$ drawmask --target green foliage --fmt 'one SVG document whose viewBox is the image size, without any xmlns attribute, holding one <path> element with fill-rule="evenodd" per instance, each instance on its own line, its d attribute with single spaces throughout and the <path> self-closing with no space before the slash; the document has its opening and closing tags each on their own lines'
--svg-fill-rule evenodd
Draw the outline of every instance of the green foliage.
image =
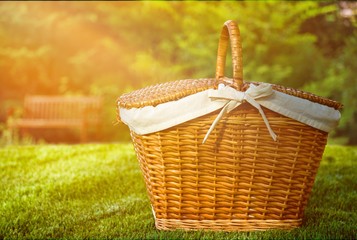
<svg viewBox="0 0 357 240">
<path fill-rule="evenodd" d="M 327 146 L 305 214 L 303 227 L 289 231 L 278 230 L 244 233 L 235 232 L 173 231 L 157 231 L 154 226 L 154 221 L 144 183 L 132 146 L 128 144 L 105 144 L 101 145 L 77 145 L 73 146 L 59 145 L 25 146 L 21 147 L 15 146 L 0 148 L 0 202 L 0 239 L 28 238 L 35 239 L 61 238 L 68 239 L 101 238 L 140 239 L 355 239 L 357 235 L 357 211 L 355 202 L 357 201 L 357 151 L 356 147 Z"/>
<path fill-rule="evenodd" d="M 215 63 L 218 40 L 222 24 L 229 19 L 235 20 L 239 23 L 242 34 L 244 78 L 251 81 L 269 82 L 302 89 L 343 102 L 345 108 L 342 113 L 341 124 L 336 132 L 337 136 L 347 136 L 351 144 L 357 143 L 356 131 L 357 121 L 354 96 L 357 92 L 355 78 L 357 71 L 355 58 L 357 35 L 355 14 L 349 18 L 341 16 L 342 2 L 294 1 L 287 2 L 271 1 L 254 1 L 234 2 L 230 1 L 210 2 L 189 1 L 177 2 L 154 1 L 128 2 L 4 2 L 0 3 L 0 84 L 4 87 L 0 88 L 0 121 L 5 122 L 6 102 L 10 101 L 19 107 L 24 94 L 92 94 L 104 96 L 106 109 L 104 136 L 108 139 L 119 139 L 123 137 L 122 133 L 113 134 L 112 123 L 115 119 L 115 100 L 123 93 L 156 83 L 188 78 L 203 78 L 215 76 Z M 231 76 L 231 59 L 227 58 L 226 75 Z"/>
</svg>

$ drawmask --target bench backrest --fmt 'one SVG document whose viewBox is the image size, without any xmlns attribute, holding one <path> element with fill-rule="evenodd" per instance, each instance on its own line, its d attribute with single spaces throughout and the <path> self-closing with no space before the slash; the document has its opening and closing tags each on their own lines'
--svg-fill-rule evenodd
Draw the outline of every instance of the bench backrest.
<svg viewBox="0 0 357 240">
<path fill-rule="evenodd" d="M 30 119 L 63 120 L 73 121 L 76 120 L 84 120 L 87 122 L 96 122 L 100 121 L 100 112 L 102 104 L 102 99 L 99 97 L 79 97 L 75 96 L 71 97 L 63 96 L 26 96 L 24 103 L 24 118 Z"/>
</svg>

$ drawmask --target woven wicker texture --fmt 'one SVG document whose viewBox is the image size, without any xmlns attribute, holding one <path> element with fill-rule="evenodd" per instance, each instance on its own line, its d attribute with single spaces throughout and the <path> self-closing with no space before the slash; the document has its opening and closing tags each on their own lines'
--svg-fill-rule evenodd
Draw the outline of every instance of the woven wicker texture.
<svg viewBox="0 0 357 240">
<path fill-rule="evenodd" d="M 193 120 L 164 131 L 141 136 L 131 132 L 133 141 L 156 217 L 157 229 L 172 229 L 177 228 L 194 229 L 201 228 L 217 230 L 254 230 L 272 228 L 287 228 L 299 226 L 302 220 L 303 212 L 307 202 L 327 139 L 327 133 L 315 129 L 266 109 L 264 110 L 271 126 L 279 137 L 277 142 L 273 141 L 258 111 L 251 106 L 245 105 L 231 113 L 218 124 L 205 144 L 200 144 L 218 112 L 213 113 Z M 221 220 L 225 220 L 223 225 L 219 224 Z"/>
<path fill-rule="evenodd" d="M 177 100 L 195 93 L 210 89 L 217 89 L 218 84 L 221 83 L 237 88 L 236 86 L 229 84 L 229 79 L 220 79 L 218 80 L 210 78 L 204 79 L 190 79 L 180 80 L 159 84 L 146 87 L 123 95 L 118 98 L 119 106 L 128 109 L 135 108 L 139 108 L 147 106 L 154 106 L 171 101 Z M 287 94 L 305 99 L 337 109 L 337 110 L 342 108 L 342 104 L 338 102 L 299 90 L 278 85 L 272 84 L 273 89 Z M 242 90 L 246 89 L 249 83 L 257 85 L 261 84 L 258 82 L 244 82 L 242 86 Z"/>
<path fill-rule="evenodd" d="M 278 141 L 273 141 L 259 112 L 248 103 L 244 103 L 221 119 L 204 145 L 202 141 L 220 110 L 156 133 L 141 135 L 131 132 L 133 142 L 144 178 L 155 216 L 155 224 L 158 229 L 204 229 L 234 231 L 243 231 L 262 230 L 278 228 L 287 229 L 301 226 L 304 210 L 307 204 L 327 139 L 327 133 L 286 117 L 264 108 L 265 114 L 278 137 Z M 120 107 L 131 108 L 158 104 L 179 99 L 185 96 L 210 88 L 214 88 L 223 81 L 225 60 L 229 41 L 231 42 L 233 69 L 233 87 L 244 92 L 247 85 L 243 82 L 242 59 L 239 29 L 233 21 L 227 21 L 223 27 L 218 49 L 216 75 L 215 79 L 182 80 L 148 87 L 122 96 L 118 99 Z M 273 89 L 333 107 L 337 109 L 341 107 L 339 103 L 297 90 L 274 85 Z"/>
</svg>

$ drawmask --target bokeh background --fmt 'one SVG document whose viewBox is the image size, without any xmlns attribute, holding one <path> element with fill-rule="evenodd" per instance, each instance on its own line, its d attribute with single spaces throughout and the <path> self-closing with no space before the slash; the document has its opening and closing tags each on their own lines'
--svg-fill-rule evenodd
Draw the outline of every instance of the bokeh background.
<svg viewBox="0 0 357 240">
<path fill-rule="evenodd" d="M 33 94 L 50 95 L 98 95 L 104 97 L 103 118 L 103 127 L 96 141 L 129 141 L 128 127 L 116 123 L 116 99 L 122 94 L 148 85 L 181 79 L 214 77 L 217 47 L 220 30 L 225 20 L 232 19 L 238 21 L 241 31 L 243 48 L 244 80 L 274 83 L 304 90 L 342 102 L 344 106 L 339 127 L 330 135 L 332 140 L 344 144 L 357 144 L 357 2 L 338 1 L 322 2 L 304 1 L 262 2 L 258 1 L 236 2 L 95 2 L 30 2 L 0 2 L 0 134 L 1 144 L 8 144 L 10 137 L 6 124 L 10 112 L 14 117 L 21 116 L 24 96 Z M 35 141 L 41 139 L 46 142 L 71 141 L 77 138 L 69 131 L 51 131 L 50 134 L 40 133 L 34 134 Z M 231 76 L 231 62 L 227 59 L 227 77 Z"/>
</svg>

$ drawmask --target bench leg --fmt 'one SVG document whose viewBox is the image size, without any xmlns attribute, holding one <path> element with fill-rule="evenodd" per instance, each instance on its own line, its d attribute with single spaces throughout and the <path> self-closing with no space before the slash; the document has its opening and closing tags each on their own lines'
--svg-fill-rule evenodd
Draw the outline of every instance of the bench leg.
<svg viewBox="0 0 357 240">
<path fill-rule="evenodd" d="M 88 139 L 87 132 L 86 124 L 82 124 L 80 131 L 81 131 L 80 138 L 81 143 L 83 143 L 87 142 L 87 137 Z"/>
</svg>

